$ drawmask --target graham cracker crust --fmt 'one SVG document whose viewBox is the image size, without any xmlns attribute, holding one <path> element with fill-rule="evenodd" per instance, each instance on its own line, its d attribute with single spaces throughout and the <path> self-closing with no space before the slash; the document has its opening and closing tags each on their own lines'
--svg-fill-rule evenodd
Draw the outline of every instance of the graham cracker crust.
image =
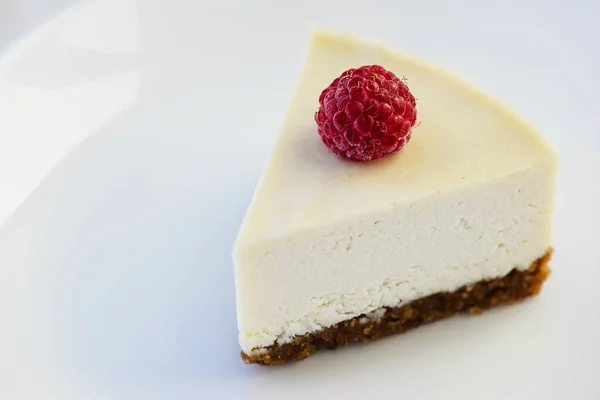
<svg viewBox="0 0 600 400">
<path fill-rule="evenodd" d="M 548 263 L 553 249 L 549 249 L 546 254 L 535 261 L 525 270 L 514 269 L 504 277 L 479 282 L 462 287 L 453 292 L 440 292 L 411 302 L 402 306 L 385 308 L 385 312 L 380 318 L 372 318 L 362 315 L 339 323 L 321 331 L 297 337 L 293 342 L 273 345 L 251 354 L 241 353 L 242 358 L 246 364 L 277 365 L 304 359 L 320 349 L 334 349 L 355 341 L 367 342 L 395 334 L 463 312 L 478 314 L 489 308 L 517 302 L 539 293 L 544 282 L 550 273 Z"/>
</svg>

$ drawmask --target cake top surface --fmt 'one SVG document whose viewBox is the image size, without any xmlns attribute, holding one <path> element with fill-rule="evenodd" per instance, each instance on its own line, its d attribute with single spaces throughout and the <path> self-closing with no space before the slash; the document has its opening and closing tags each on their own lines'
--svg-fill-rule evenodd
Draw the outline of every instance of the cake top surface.
<svg viewBox="0 0 600 400">
<path fill-rule="evenodd" d="M 502 104 L 466 82 L 433 65 L 391 49 L 386 45 L 328 31 L 317 30 L 312 33 L 307 58 L 279 136 L 258 185 L 238 238 L 238 245 L 274 238 L 302 229 L 307 229 L 383 208 L 411 202 L 416 199 L 449 191 L 527 170 L 538 163 L 556 160 L 557 154 L 542 136 L 526 122 Z M 406 77 L 409 88 L 417 99 L 418 121 L 410 141 L 402 151 L 375 161 L 360 163 L 339 159 L 328 150 L 319 137 L 314 117 L 321 91 L 345 70 L 369 64 L 378 64 L 400 76 Z"/>
</svg>

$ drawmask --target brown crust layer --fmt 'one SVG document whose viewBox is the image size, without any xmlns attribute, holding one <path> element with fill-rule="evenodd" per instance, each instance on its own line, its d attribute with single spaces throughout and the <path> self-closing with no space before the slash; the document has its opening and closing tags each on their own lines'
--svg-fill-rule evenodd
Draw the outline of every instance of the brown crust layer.
<svg viewBox="0 0 600 400">
<path fill-rule="evenodd" d="M 517 302 L 539 293 L 543 283 L 550 273 L 548 263 L 553 249 L 549 249 L 545 255 L 538 259 L 526 270 L 513 269 L 508 275 L 500 278 L 478 282 L 472 285 L 464 286 L 453 292 L 442 292 L 419 299 L 403 306 L 387 308 L 383 316 L 379 318 L 369 318 L 364 315 L 341 322 L 321 331 L 301 336 L 289 343 L 274 345 L 249 355 L 241 352 L 242 359 L 249 364 L 276 365 L 304 359 L 320 349 L 334 349 L 355 341 L 367 342 L 398 333 L 462 312 L 477 314 L 491 307 Z"/>
</svg>

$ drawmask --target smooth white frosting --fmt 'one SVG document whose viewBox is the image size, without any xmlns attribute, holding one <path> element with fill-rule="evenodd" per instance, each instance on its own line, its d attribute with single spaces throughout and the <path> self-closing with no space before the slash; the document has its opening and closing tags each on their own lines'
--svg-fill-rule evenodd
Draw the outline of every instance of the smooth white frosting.
<svg viewBox="0 0 600 400">
<path fill-rule="evenodd" d="M 453 290 L 465 284 L 506 274 L 515 266 L 525 268 L 551 246 L 552 212 L 558 156 L 548 143 L 524 121 L 503 106 L 466 83 L 431 65 L 378 44 L 347 36 L 318 31 L 312 35 L 308 57 L 281 133 L 264 171 L 238 237 L 234 252 L 240 344 L 245 352 L 330 326 L 338 322 L 444 290 Z M 352 163 L 334 157 L 320 141 L 313 118 L 320 91 L 344 70 L 366 64 L 380 64 L 399 75 L 406 75 L 411 92 L 417 97 L 418 121 L 412 140 L 401 153 L 371 163 Z"/>
</svg>

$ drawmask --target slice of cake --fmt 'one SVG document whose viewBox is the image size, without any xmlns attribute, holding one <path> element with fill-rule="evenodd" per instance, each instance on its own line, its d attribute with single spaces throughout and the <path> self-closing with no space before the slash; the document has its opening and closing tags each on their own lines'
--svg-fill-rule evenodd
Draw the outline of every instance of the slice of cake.
<svg viewBox="0 0 600 400">
<path fill-rule="evenodd" d="M 246 363 L 277 364 L 304 358 L 321 348 L 334 348 L 353 341 L 369 341 L 464 311 L 475 312 L 494 306 L 514 302 L 538 293 L 549 272 L 547 264 L 551 252 L 552 214 L 558 158 L 552 147 L 527 123 L 497 101 L 467 83 L 430 64 L 380 45 L 344 35 L 318 31 L 312 34 L 307 60 L 280 134 L 241 227 L 234 251 L 239 340 Z M 359 80 L 349 83 L 354 70 L 367 65 L 360 76 L 375 83 Z M 361 106 L 348 105 L 352 99 Z"/>
</svg>

